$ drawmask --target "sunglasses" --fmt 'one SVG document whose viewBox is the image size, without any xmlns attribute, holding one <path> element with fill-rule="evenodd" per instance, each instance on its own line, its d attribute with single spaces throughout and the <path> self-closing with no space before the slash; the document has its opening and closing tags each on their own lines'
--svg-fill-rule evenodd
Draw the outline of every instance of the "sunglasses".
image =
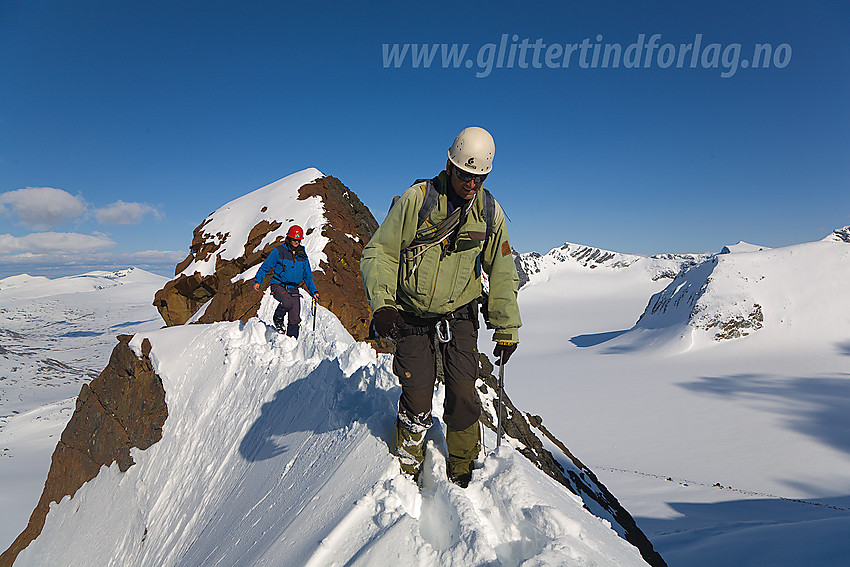
<svg viewBox="0 0 850 567">
<path fill-rule="evenodd" d="M 487 178 L 488 174 L 482 174 L 476 175 L 462 170 L 456 166 L 453 167 L 456 176 L 464 183 L 468 183 L 469 181 L 473 181 L 477 184 L 481 183 Z"/>
</svg>

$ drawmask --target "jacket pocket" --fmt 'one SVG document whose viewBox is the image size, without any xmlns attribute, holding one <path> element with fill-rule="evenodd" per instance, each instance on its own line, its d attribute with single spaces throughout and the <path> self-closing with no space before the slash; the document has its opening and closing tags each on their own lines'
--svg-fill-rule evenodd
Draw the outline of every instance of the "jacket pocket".
<svg viewBox="0 0 850 567">
<path fill-rule="evenodd" d="M 480 255 L 483 248 L 486 227 L 484 223 L 467 222 L 459 233 L 452 256 L 455 263 L 454 277 L 450 287 L 449 300 L 454 302 L 467 291 L 472 281 L 480 278 Z"/>
<path fill-rule="evenodd" d="M 399 283 L 403 290 L 410 296 L 416 297 L 423 305 L 427 306 L 433 292 L 439 270 L 441 246 L 436 245 L 418 257 L 404 260 L 405 269 Z"/>
</svg>

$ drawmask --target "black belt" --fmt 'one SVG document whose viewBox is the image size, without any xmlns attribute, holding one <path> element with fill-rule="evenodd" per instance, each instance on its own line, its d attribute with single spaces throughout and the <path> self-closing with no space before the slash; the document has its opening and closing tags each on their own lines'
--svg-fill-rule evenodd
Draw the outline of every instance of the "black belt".
<svg viewBox="0 0 850 567">
<path fill-rule="evenodd" d="M 450 320 L 471 320 L 477 323 L 478 309 L 477 310 L 478 301 L 473 301 L 455 310 L 443 315 L 436 317 L 423 318 L 404 312 L 400 312 L 405 323 L 408 324 L 406 328 L 399 329 L 399 336 L 420 335 L 433 333 L 438 330 L 438 326 L 445 321 L 447 325 Z"/>
<path fill-rule="evenodd" d="M 416 335 L 426 335 L 434 333 L 442 333 L 438 329 L 438 325 L 445 321 L 447 327 L 450 320 L 472 320 L 477 329 L 478 317 L 478 301 L 474 301 L 442 316 L 426 318 L 419 317 L 403 311 L 399 311 L 405 325 L 396 329 L 397 335 L 391 340 L 396 340 L 407 336 Z M 370 322 L 368 339 L 375 340 L 380 339 L 374 327 L 374 319 Z"/>
</svg>

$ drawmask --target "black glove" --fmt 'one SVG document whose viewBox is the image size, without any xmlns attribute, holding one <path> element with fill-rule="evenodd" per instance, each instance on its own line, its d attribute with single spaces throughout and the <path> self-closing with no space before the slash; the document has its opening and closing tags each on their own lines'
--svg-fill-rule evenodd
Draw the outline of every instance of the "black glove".
<svg viewBox="0 0 850 567">
<path fill-rule="evenodd" d="M 497 365 L 502 362 L 507 363 L 510 357 L 517 348 L 518 344 L 517 342 L 510 342 L 500 341 L 496 343 L 493 353 L 497 360 L 496 361 Z"/>
<path fill-rule="evenodd" d="M 394 340 L 398 340 L 398 332 L 405 324 L 398 311 L 392 307 L 382 307 L 373 314 L 372 324 L 374 325 L 375 330 L 380 337 L 390 338 Z"/>
</svg>

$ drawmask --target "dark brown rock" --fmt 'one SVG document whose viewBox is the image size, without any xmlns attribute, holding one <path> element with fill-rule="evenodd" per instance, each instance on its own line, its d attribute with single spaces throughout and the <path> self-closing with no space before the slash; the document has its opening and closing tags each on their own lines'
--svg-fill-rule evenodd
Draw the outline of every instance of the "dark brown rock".
<svg viewBox="0 0 850 567">
<path fill-rule="evenodd" d="M 360 260 L 363 249 L 379 226 L 371 213 L 356 195 L 335 178 L 325 177 L 315 183 L 303 186 L 299 192 L 300 198 L 304 199 L 311 196 L 319 196 L 323 201 L 328 222 L 323 228 L 322 235 L 330 240 L 324 250 L 327 261 L 320 264 L 321 271 L 314 271 L 314 281 L 320 293 L 321 303 L 338 317 L 343 325 L 357 341 L 367 338 L 371 312 L 366 298 L 360 271 Z M 356 236 L 356 240 L 348 235 Z"/>
<path fill-rule="evenodd" d="M 83 386 L 77 401 L 75 411 L 68 423 L 52 456 L 51 465 L 42 495 L 25 529 L 0 557 L 0 567 L 11 566 L 17 556 L 42 530 L 50 503 L 60 501 L 67 495 L 73 496 L 82 485 L 96 476 L 102 467 L 117 462 L 122 473 L 134 464 L 130 452 L 131 447 L 146 449 L 160 439 L 167 414 L 164 391 L 161 380 L 153 370 L 149 356 L 151 346 L 146 338 L 142 345 L 143 355 L 139 359 L 128 346 L 131 336 L 122 335 L 112 353 L 107 367 L 89 384 Z"/>
</svg>

